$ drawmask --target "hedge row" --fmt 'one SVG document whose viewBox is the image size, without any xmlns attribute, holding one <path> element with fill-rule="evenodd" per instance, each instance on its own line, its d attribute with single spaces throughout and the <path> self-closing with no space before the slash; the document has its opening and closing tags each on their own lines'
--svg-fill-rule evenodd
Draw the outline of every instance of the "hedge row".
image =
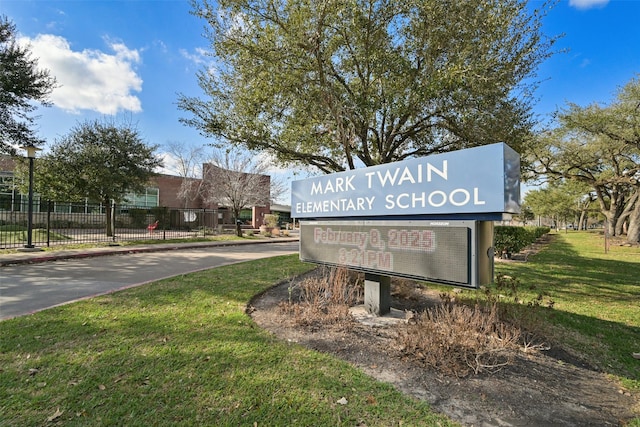
<svg viewBox="0 0 640 427">
<path fill-rule="evenodd" d="M 494 229 L 494 245 L 496 253 L 499 256 L 505 252 L 509 254 L 520 252 L 522 249 L 536 241 L 541 236 L 550 232 L 550 227 L 527 227 L 505 226 L 496 226 Z"/>
</svg>

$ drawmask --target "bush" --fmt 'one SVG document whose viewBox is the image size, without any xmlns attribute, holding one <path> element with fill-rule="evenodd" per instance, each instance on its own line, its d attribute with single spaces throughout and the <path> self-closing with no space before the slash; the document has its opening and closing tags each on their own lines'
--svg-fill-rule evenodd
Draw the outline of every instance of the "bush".
<svg viewBox="0 0 640 427">
<path fill-rule="evenodd" d="M 481 293 L 477 292 L 468 297 L 456 291 L 440 294 L 442 304 L 413 315 L 405 326 L 401 328 L 397 338 L 400 350 L 407 358 L 412 359 L 425 366 L 435 369 L 444 374 L 460 377 L 485 372 L 494 372 L 512 363 L 516 354 L 521 351 L 548 349 L 545 337 L 549 332 L 540 319 L 547 318 L 555 303 L 545 293 L 540 292 L 526 300 L 520 297 L 522 285 L 517 278 L 499 274 L 494 287 L 483 287 Z M 527 295 L 536 288 L 527 287 Z"/>
<path fill-rule="evenodd" d="M 278 226 L 279 220 L 279 216 L 276 214 L 265 214 L 263 220 L 263 224 L 269 228 L 273 228 Z"/>
<path fill-rule="evenodd" d="M 21 231 L 26 231 L 28 227 L 16 224 L 6 224 L 8 225 L 4 225 L 0 226 L 0 231 L 10 232 Z"/>
<path fill-rule="evenodd" d="M 504 226 L 496 226 L 494 230 L 494 246 L 496 250 L 496 255 L 499 256 L 503 253 L 511 254 L 519 252 L 527 246 L 535 242 L 535 240 L 551 230 L 547 227 L 526 227 Z"/>
<path fill-rule="evenodd" d="M 466 305 L 446 303 L 426 310 L 415 317 L 415 321 L 402 329 L 398 336 L 400 349 L 406 357 L 413 359 L 424 366 L 436 369 L 444 374 L 464 377 L 472 373 L 493 372 L 512 362 L 521 332 L 519 328 L 499 319 L 497 304 L 484 308 L 479 305 L 472 307 Z"/>
<path fill-rule="evenodd" d="M 135 228 L 145 228 L 147 225 L 147 209 L 131 208 L 128 210 L 128 214 L 131 219 L 131 226 Z"/>
<path fill-rule="evenodd" d="M 300 283 L 289 288 L 289 301 L 280 304 L 280 310 L 291 315 L 293 323 L 300 326 L 338 325 L 342 327 L 349 327 L 353 321 L 349 308 L 362 300 L 364 283 L 359 275 L 343 267 L 323 269 L 321 274 L 315 275 L 304 280 Z"/>
</svg>

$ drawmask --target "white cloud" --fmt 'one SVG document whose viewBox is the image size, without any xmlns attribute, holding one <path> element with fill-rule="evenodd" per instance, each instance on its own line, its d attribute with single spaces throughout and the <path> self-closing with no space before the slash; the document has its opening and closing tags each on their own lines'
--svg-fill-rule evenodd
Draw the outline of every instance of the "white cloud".
<svg viewBox="0 0 640 427">
<path fill-rule="evenodd" d="M 202 65 L 210 62 L 207 57 L 207 51 L 202 48 L 196 48 L 195 53 L 191 53 L 184 49 L 180 49 L 180 52 L 183 57 L 197 65 Z"/>
<path fill-rule="evenodd" d="M 180 168 L 179 165 L 179 160 L 175 156 L 171 154 L 163 151 L 160 155 L 161 159 L 162 157 L 163 167 L 161 168 L 157 168 L 155 172 L 162 174 L 164 174 L 177 176 L 181 175 L 179 173 Z"/>
<path fill-rule="evenodd" d="M 74 51 L 68 41 L 63 37 L 41 33 L 35 39 L 22 38 L 21 43 L 28 43 L 34 58 L 38 58 L 39 67 L 48 69 L 57 80 L 58 86 L 51 95 L 52 102 L 58 107 L 70 112 L 77 113 L 81 110 L 90 110 L 105 114 L 112 115 L 121 111 L 136 112 L 142 111 L 140 99 L 131 93 L 141 91 L 143 81 L 136 72 L 135 65 L 141 61 L 138 50 L 132 50 L 122 43 L 106 41 L 113 53 L 111 54 L 96 50 Z"/>
<path fill-rule="evenodd" d="M 610 0 L 569 0 L 569 5 L 575 7 L 579 9 L 587 9 L 606 6 Z"/>
</svg>

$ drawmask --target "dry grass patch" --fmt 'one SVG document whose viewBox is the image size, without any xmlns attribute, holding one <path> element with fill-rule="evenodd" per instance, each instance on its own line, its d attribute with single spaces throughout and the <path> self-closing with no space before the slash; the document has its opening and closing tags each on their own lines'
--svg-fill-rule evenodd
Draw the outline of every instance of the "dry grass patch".
<svg viewBox="0 0 640 427">
<path fill-rule="evenodd" d="M 428 309 L 418 314 L 399 332 L 398 339 L 400 349 L 405 356 L 416 361 L 425 366 L 436 369 L 444 374 L 462 377 L 475 373 L 495 371 L 512 362 L 514 357 L 514 350 L 518 348 L 518 344 L 521 333 L 520 328 L 499 320 L 497 305 L 494 304 L 485 308 L 479 305 L 473 307 L 451 303 L 443 303 L 442 305 Z"/>
<path fill-rule="evenodd" d="M 539 348 L 542 335 L 536 326 L 537 317 L 530 314 L 532 310 L 543 309 L 544 299 L 541 295 L 527 303 L 521 300 L 518 291 L 521 286 L 519 281 L 509 276 L 499 276 L 495 286 L 476 293 L 475 301 L 459 299 L 455 291 L 440 294 L 440 303 L 433 306 L 434 300 L 426 301 L 424 285 L 415 281 L 395 278 L 392 282 L 392 295 L 396 300 L 411 301 L 410 306 L 417 307 L 406 323 L 397 326 L 397 345 L 403 357 L 410 359 L 444 374 L 464 377 L 471 374 L 492 373 L 513 362 L 517 352 Z M 355 324 L 349 309 L 363 301 L 364 275 L 342 268 L 322 268 L 309 277 L 290 283 L 288 299 L 278 305 L 279 313 L 287 315 L 287 323 L 314 331 L 328 327 L 350 330 Z"/>
<path fill-rule="evenodd" d="M 364 284 L 361 275 L 350 271 L 345 268 L 321 268 L 318 273 L 290 286 L 288 301 L 282 302 L 279 306 L 281 312 L 288 314 L 295 325 L 309 327 L 318 327 L 322 325 L 339 325 L 347 328 L 354 320 L 349 312 L 350 307 L 362 301 Z"/>
</svg>

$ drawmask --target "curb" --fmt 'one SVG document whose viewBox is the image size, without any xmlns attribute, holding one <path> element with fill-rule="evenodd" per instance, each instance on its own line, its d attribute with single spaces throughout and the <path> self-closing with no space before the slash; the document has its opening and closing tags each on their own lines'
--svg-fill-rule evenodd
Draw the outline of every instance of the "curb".
<svg viewBox="0 0 640 427">
<path fill-rule="evenodd" d="M 239 246 L 249 244 L 261 244 L 278 243 L 299 241 L 299 238 L 277 238 L 268 240 L 236 241 L 227 241 L 204 243 L 203 242 L 191 243 L 161 244 L 137 247 L 133 246 L 129 247 L 114 247 L 110 249 L 69 253 L 47 254 L 30 256 L 19 258 L 9 258 L 4 260 L 0 259 L 0 267 L 27 264 L 42 263 L 60 260 L 98 257 L 105 256 L 120 255 L 178 250 L 214 247 Z"/>
</svg>

